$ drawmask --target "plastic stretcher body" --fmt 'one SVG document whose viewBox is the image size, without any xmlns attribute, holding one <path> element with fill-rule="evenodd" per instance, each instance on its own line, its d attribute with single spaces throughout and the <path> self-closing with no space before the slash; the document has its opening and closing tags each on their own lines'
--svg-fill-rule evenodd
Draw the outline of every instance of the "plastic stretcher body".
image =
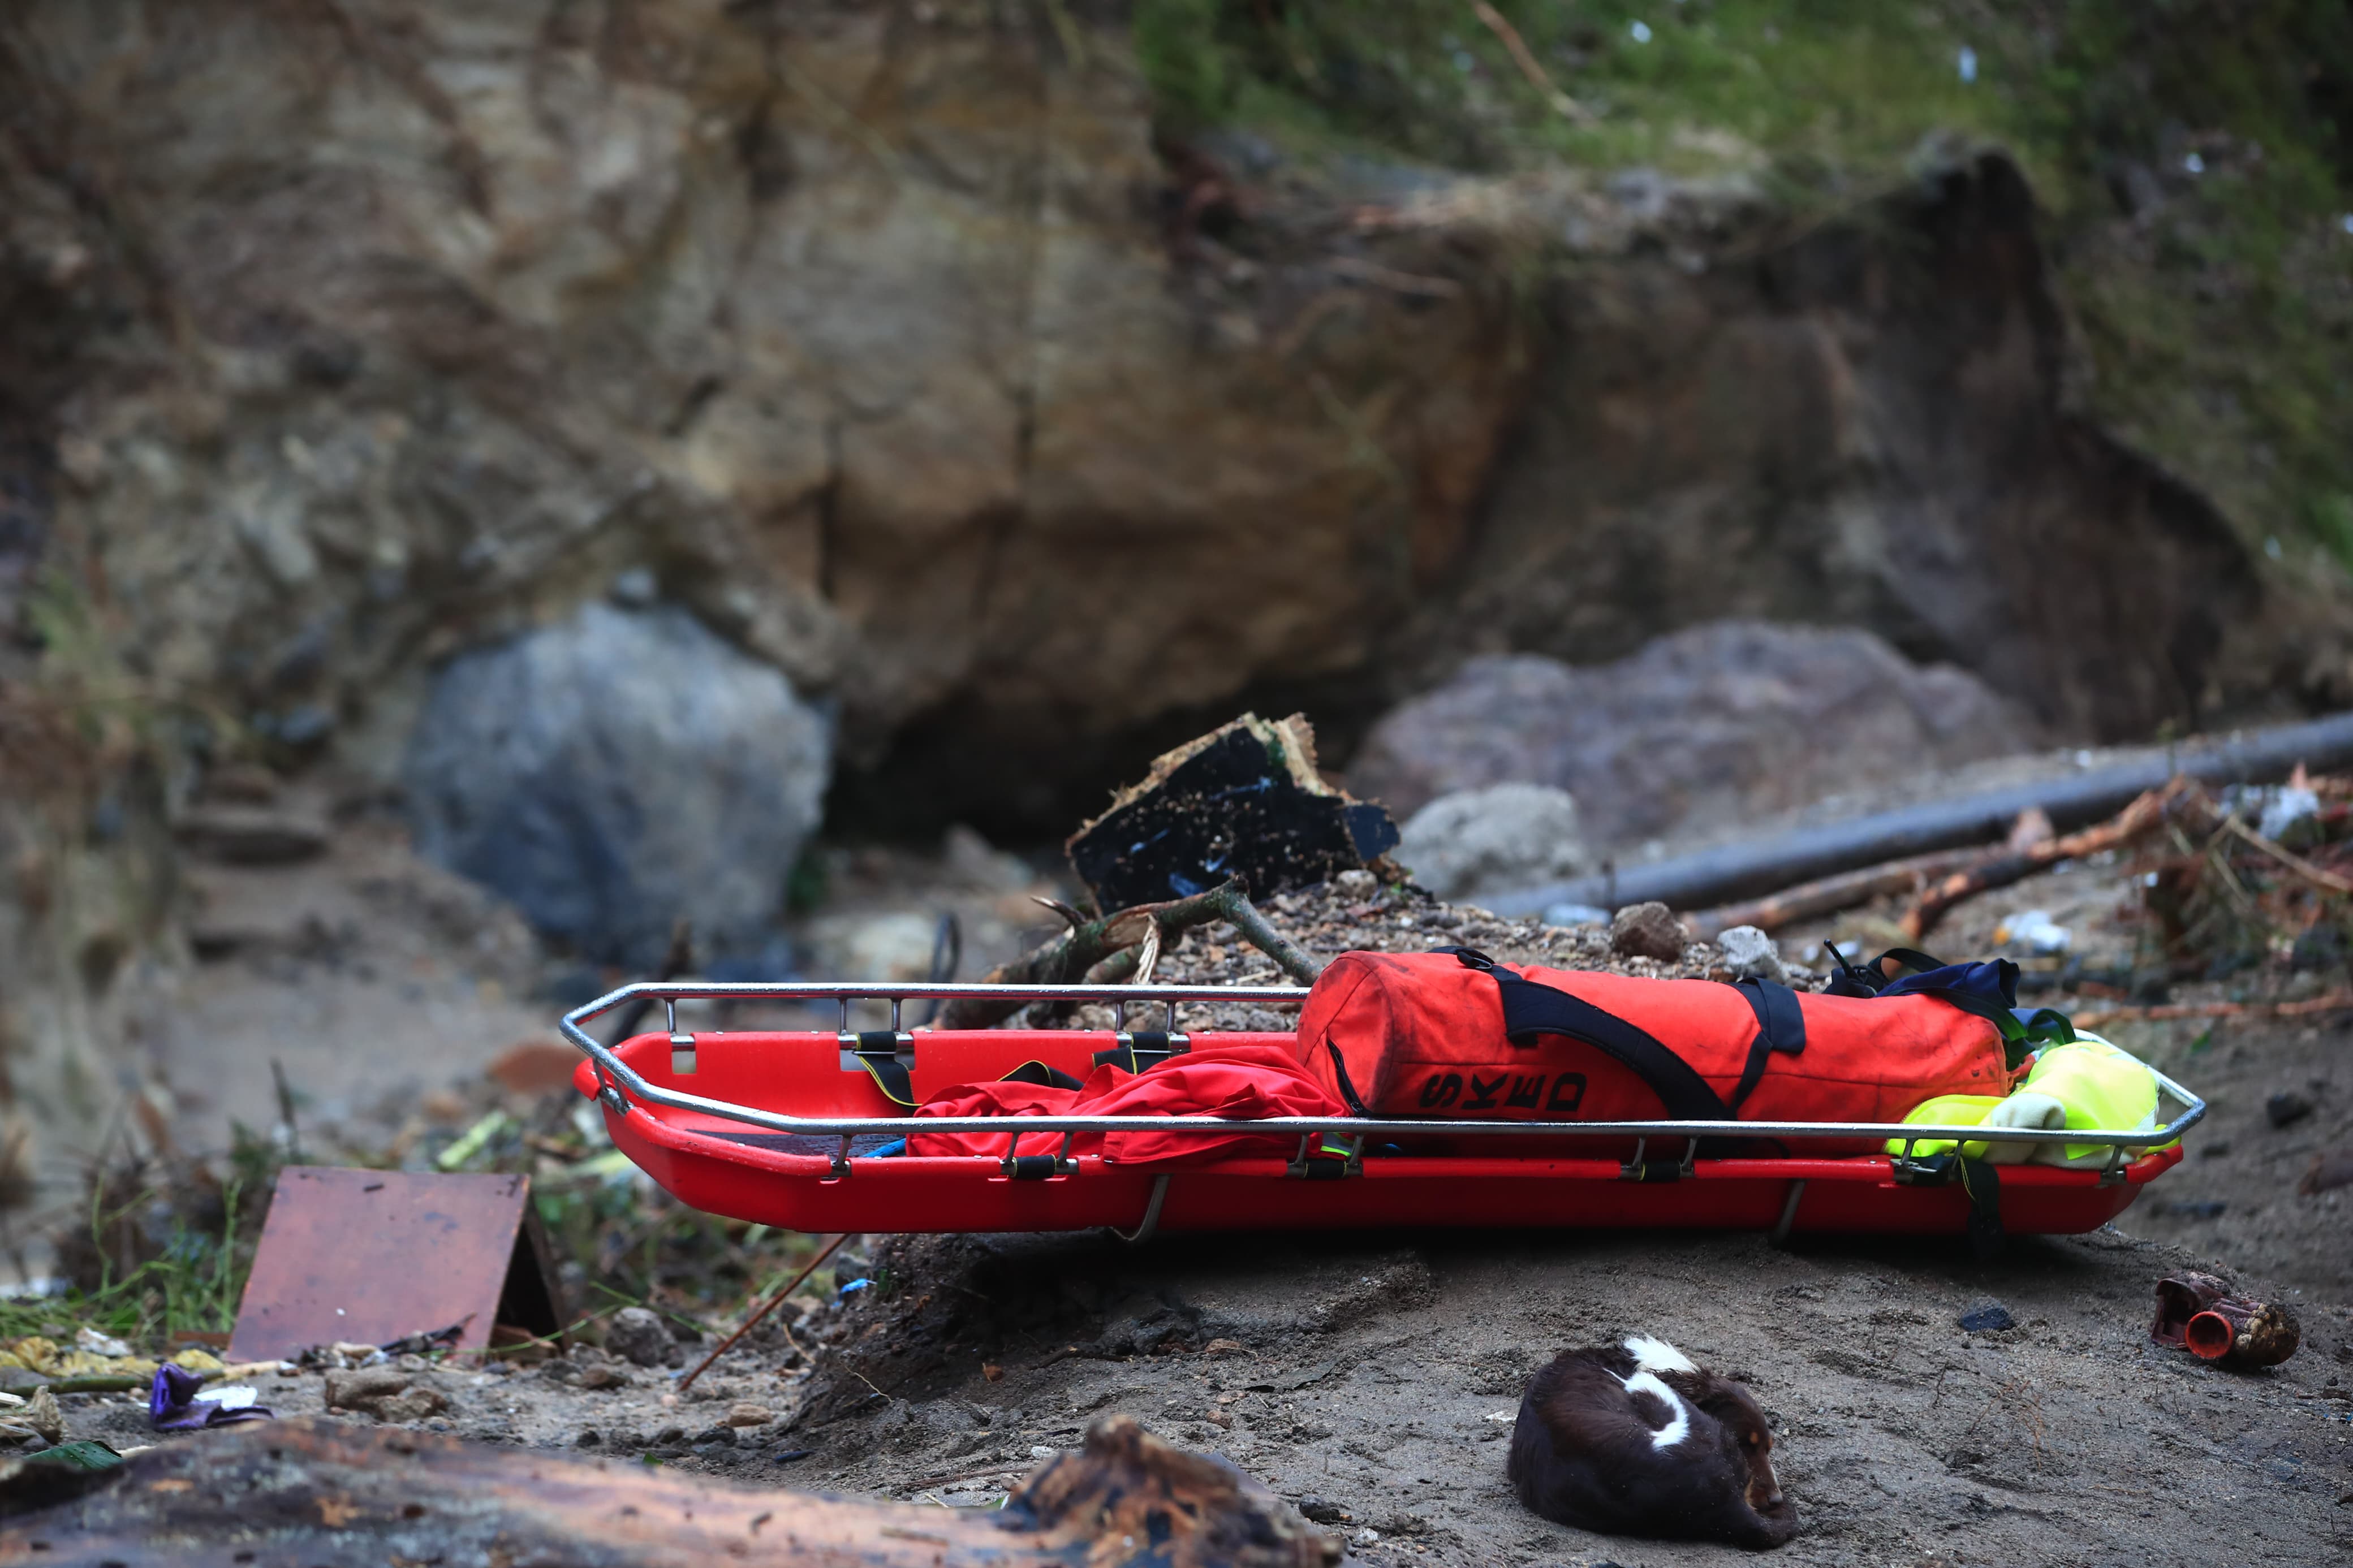
<svg viewBox="0 0 2353 1568">
<path fill-rule="evenodd" d="M 1906 1179 L 1906 1162 L 1886 1156 L 1810 1157 L 1798 1143 L 1788 1157 L 1701 1158 L 1637 1165 L 1613 1158 L 1514 1152 L 1509 1137 L 1457 1141 L 1451 1154 L 1386 1153 L 1371 1144 L 1353 1162 L 1253 1154 L 1206 1163 L 1120 1164 L 1086 1153 L 1018 1175 L 994 1156 L 875 1157 L 883 1135 L 770 1131 L 720 1114 L 653 1103 L 613 1089 L 592 1059 L 575 1074 L 579 1092 L 600 1100 L 614 1143 L 678 1200 L 704 1212 L 806 1232 L 1025 1232 L 1113 1227 L 1124 1233 L 1395 1226 L 1735 1228 L 1794 1233 L 1964 1234 L 1972 1207 L 1961 1185 Z M 651 1089 L 828 1122 L 904 1117 L 829 1032 L 640 1034 L 610 1053 Z M 2107 1223 L 2182 1156 L 2179 1145 L 2141 1151 L 2105 1170 L 2004 1164 L 1999 1174 L 2000 1222 L 2010 1234 L 2081 1234 Z M 993 1079 L 1032 1059 L 1082 1077 L 1117 1037 L 1108 1032 L 989 1030 L 915 1034 L 910 1079 L 917 1103 L 953 1085 Z M 1289 1035 L 1194 1035 L 1193 1047 L 1292 1040 Z M 1036 1127 L 1028 1117 L 1005 1120 L 1008 1135 Z"/>
</svg>

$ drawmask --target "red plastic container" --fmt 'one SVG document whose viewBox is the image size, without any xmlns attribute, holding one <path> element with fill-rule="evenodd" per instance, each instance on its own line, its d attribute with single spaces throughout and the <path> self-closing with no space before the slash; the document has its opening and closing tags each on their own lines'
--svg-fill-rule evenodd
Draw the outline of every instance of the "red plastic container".
<svg viewBox="0 0 2353 1568">
<path fill-rule="evenodd" d="M 1366 1154 L 1359 1172 L 1335 1179 L 1304 1180 L 1282 1158 L 1251 1157 L 1178 1168 L 1116 1164 L 1082 1155 L 1071 1173 L 1035 1180 L 1007 1175 L 995 1158 L 850 1157 L 838 1174 L 839 1138 L 770 1133 L 724 1117 L 634 1103 L 620 1116 L 607 1102 L 606 1123 L 617 1146 L 681 1202 L 707 1212 L 804 1232 L 995 1232 L 1152 1227 L 1167 1232 L 1356 1226 L 1703 1227 L 1826 1233 L 1963 1234 L 1970 1205 L 1959 1186 L 1905 1184 L 1887 1156 L 1696 1160 L 1680 1181 L 1630 1181 L 1616 1159 L 1514 1156 L 1509 1136 L 1492 1138 L 1494 1153 L 1472 1157 Z M 622 1061 L 654 1086 L 792 1116 L 877 1118 L 901 1115 L 862 1069 L 844 1069 L 835 1033 L 698 1033 L 692 1074 L 673 1073 L 670 1037 L 641 1034 L 616 1048 Z M 2076 1234 L 2097 1228 L 2130 1205 L 2143 1185 L 2179 1162 L 2179 1146 L 2141 1154 L 2104 1185 L 2101 1172 L 2021 1164 L 2000 1170 L 2000 1218 L 2010 1234 Z M 953 1085 L 991 1079 L 1032 1058 L 1082 1077 L 1114 1037 L 1103 1032 L 993 1030 L 919 1035 L 912 1078 L 918 1101 Z M 1291 1036 L 1196 1035 L 1196 1046 L 1291 1040 Z M 584 1061 L 574 1080 L 584 1096 L 596 1094 L 595 1069 Z"/>
</svg>

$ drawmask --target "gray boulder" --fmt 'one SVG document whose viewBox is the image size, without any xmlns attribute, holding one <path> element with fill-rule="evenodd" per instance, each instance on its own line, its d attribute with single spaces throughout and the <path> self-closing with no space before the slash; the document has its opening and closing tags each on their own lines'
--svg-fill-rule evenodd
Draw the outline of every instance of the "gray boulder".
<svg viewBox="0 0 2353 1568">
<path fill-rule="evenodd" d="M 1393 858 L 1409 869 L 1421 885 L 1449 900 L 1575 877 L 1589 868 L 1575 799 L 1565 791 L 1543 784 L 1506 784 L 1443 795 L 1423 806 L 1406 824 Z"/>
<path fill-rule="evenodd" d="M 786 881 L 807 836 L 818 823 L 831 761 L 830 723 L 776 668 L 742 654 L 678 607 L 630 611 L 590 602 L 571 621 L 452 659 L 438 674 L 411 740 L 404 771 L 414 833 L 422 854 L 503 894 L 542 931 L 568 941 L 589 961 L 640 968 L 659 961 L 677 917 L 691 919 L 703 956 L 757 949 L 781 906 Z"/>
<path fill-rule="evenodd" d="M 1392 710 L 1375 725 L 1348 773 L 1350 789 L 1403 816 L 1442 795 L 1511 781 L 1554 785 L 1576 797 L 1588 840 L 1599 850 L 1621 850 L 1725 820 L 1738 821 L 1804 805 L 1826 796 L 2037 747 L 2043 739 L 2023 711 L 1973 676 L 1950 666 L 1914 666 L 1878 637 L 1863 632 L 1727 620 L 1659 637 L 1630 658 L 1582 668 L 1532 654 L 1473 658 L 1446 683 Z"/>
</svg>

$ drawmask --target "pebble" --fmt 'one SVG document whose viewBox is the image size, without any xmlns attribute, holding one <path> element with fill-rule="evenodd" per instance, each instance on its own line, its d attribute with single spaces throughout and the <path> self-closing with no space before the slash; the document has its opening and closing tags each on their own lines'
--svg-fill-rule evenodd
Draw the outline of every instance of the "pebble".
<svg viewBox="0 0 2353 1568">
<path fill-rule="evenodd" d="M 1664 963 L 1679 962 L 1690 942 L 1685 930 L 1664 903 L 1654 900 L 1620 909 L 1613 917 L 1610 929 L 1610 951 L 1619 957 L 1647 957 Z"/>
<path fill-rule="evenodd" d="M 1972 1308 L 1959 1316 L 1959 1327 L 1973 1332 L 2002 1331 L 2016 1327 L 2014 1317 L 2004 1305 L 1998 1301 L 1989 1301 Z"/>
<path fill-rule="evenodd" d="M 2265 1114 L 2274 1128 L 2284 1128 L 2313 1114 L 2316 1108 L 2311 1097 L 2291 1090 L 2273 1094 L 2265 1100 Z"/>
<path fill-rule="evenodd" d="M 616 1312 L 605 1330 L 606 1349 L 643 1368 L 663 1365 L 674 1343 L 670 1333 L 657 1314 L 642 1307 L 628 1307 Z"/>
</svg>

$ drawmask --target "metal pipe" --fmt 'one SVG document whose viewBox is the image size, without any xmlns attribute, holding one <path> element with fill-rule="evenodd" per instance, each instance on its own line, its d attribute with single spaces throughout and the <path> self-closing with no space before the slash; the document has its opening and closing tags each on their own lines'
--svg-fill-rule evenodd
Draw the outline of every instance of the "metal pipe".
<svg viewBox="0 0 2353 1568">
<path fill-rule="evenodd" d="M 1613 909 L 1657 900 L 1677 910 L 1694 910 L 1772 892 L 1843 872 L 1913 855 L 2000 840 L 2023 811 L 2039 807 L 2063 833 L 2104 818 L 2179 773 L 2212 784 L 2285 776 L 2298 763 L 2327 769 L 2353 760 L 2353 713 L 2341 715 L 2165 750 L 2076 773 L 1919 804 L 1857 818 L 1800 828 L 1767 839 L 1731 844 L 1647 864 L 1620 865 L 1613 872 L 1480 897 L 1478 902 L 1495 914 L 1514 918 L 1538 915 L 1562 902 Z"/>
</svg>

